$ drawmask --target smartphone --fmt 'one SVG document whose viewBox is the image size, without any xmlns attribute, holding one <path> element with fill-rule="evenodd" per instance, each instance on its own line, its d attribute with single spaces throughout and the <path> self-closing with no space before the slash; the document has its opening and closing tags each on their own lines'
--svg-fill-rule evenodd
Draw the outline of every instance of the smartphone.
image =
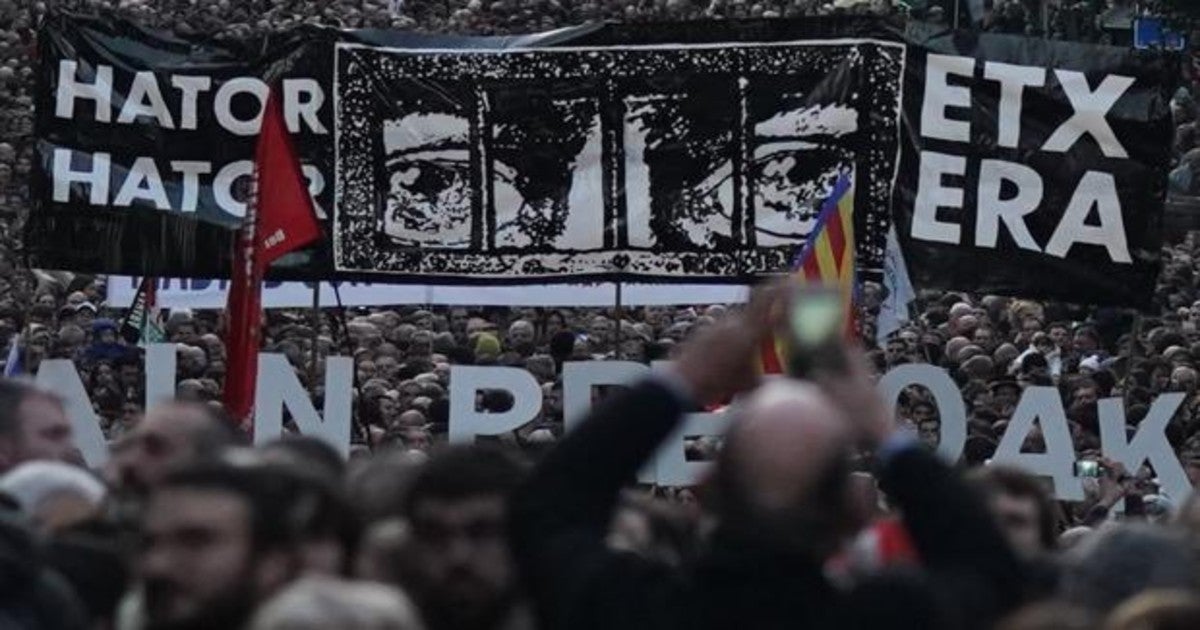
<svg viewBox="0 0 1200 630">
<path fill-rule="evenodd" d="M 1074 468 L 1074 475 L 1079 478 L 1098 478 L 1104 476 L 1106 472 L 1105 468 L 1097 461 L 1086 461 L 1075 461 Z"/>
<path fill-rule="evenodd" d="M 787 328 L 788 373 L 793 377 L 806 378 L 820 372 L 837 374 L 846 373 L 845 357 L 840 345 L 845 327 L 845 316 L 842 296 L 836 288 L 820 285 L 804 285 L 795 287 L 790 298 L 786 320 Z"/>
</svg>

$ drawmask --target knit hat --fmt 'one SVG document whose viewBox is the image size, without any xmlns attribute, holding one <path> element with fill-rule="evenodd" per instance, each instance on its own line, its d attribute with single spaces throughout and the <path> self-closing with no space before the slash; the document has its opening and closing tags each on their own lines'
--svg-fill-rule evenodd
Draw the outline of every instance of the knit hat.
<svg viewBox="0 0 1200 630">
<path fill-rule="evenodd" d="M 483 333 L 478 336 L 475 345 L 475 352 L 476 356 L 483 355 L 498 356 L 501 351 L 501 346 L 499 341 L 495 335 L 488 333 Z"/>
</svg>

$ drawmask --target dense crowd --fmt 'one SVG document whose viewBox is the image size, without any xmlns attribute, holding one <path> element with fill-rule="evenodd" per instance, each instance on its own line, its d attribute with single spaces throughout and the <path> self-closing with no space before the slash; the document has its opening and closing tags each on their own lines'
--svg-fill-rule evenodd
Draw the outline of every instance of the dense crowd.
<svg viewBox="0 0 1200 630">
<path fill-rule="evenodd" d="M 939 439 L 939 411 L 926 390 L 907 390 L 893 419 L 873 395 L 865 372 L 837 382 L 776 384 L 750 395 L 727 439 L 692 438 L 688 458 L 717 462 L 713 477 L 694 489 L 626 485 L 685 409 L 720 403 L 749 387 L 764 308 L 723 305 L 605 309 L 386 307 L 323 312 L 316 323 L 306 311 L 269 310 L 263 349 L 285 354 L 320 408 L 324 356 L 354 357 L 354 445 L 349 463 L 318 440 L 294 436 L 251 450 L 223 418 L 219 403 L 226 367 L 219 312 L 176 310 L 165 321 L 166 337 L 178 346 L 178 402 L 144 409 L 144 357 L 120 330 L 128 304 L 108 304 L 103 278 L 21 268 L 19 230 L 29 206 L 28 175 L 34 161 L 32 92 L 36 23 L 49 6 L 121 12 L 149 26 L 238 38 L 304 23 L 478 33 L 528 32 L 596 19 L 671 20 L 872 12 L 901 18 L 901 7 L 886 0 L 587 0 L 92 1 L 0 3 L 0 338 L 18 343 L 9 360 L 31 375 L 47 357 L 75 361 L 113 451 L 104 471 L 83 471 L 60 402 L 47 393 L 4 380 L 0 392 L 0 628 L 429 628 L 896 627 L 931 628 L 1200 628 L 1196 500 L 1164 492 L 1150 467 L 1127 471 L 1109 461 L 1082 503 L 1053 502 L 1036 478 L 987 463 L 1025 387 L 1058 387 L 1080 459 L 1099 459 L 1098 399 L 1122 396 L 1132 431 L 1164 391 L 1188 395 L 1167 432 L 1193 484 L 1200 482 L 1200 240 L 1190 235 L 1167 246 L 1153 313 L 1141 313 L 963 293 L 921 292 L 908 325 L 876 344 L 880 287 L 865 285 L 857 308 L 870 370 L 876 374 L 909 362 L 944 366 L 960 386 L 970 419 L 961 476 L 927 455 Z M 536 420 L 491 445 L 447 448 L 449 375 L 452 364 L 525 367 L 542 386 L 546 402 Z M 1038 2 L 986 2 L 980 28 L 1062 39 L 1123 43 L 1127 3 L 1059 3 L 1044 15 Z M 676 367 L 625 392 L 607 391 L 587 423 L 569 437 L 563 433 L 561 374 L 564 361 L 677 359 Z M 1172 100 L 1178 125 L 1171 185 L 1176 193 L 1200 194 L 1197 86 L 1188 84 Z M 955 4 L 919 6 L 913 14 L 934 23 L 953 24 Z M 484 392 L 478 407 L 500 413 L 513 403 L 504 392 Z"/>
</svg>

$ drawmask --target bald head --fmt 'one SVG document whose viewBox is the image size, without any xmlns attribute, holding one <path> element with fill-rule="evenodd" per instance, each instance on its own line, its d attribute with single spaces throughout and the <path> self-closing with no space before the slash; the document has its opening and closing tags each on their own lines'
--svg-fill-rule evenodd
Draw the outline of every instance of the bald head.
<svg viewBox="0 0 1200 630">
<path fill-rule="evenodd" d="M 733 527 L 769 532 L 783 545 L 801 545 L 817 554 L 823 554 L 843 532 L 840 524 L 850 516 L 845 465 L 853 439 L 849 423 L 840 408 L 815 385 L 781 379 L 766 385 L 751 396 L 727 437 L 718 470 L 724 517 Z"/>
<path fill-rule="evenodd" d="M 780 381 L 766 385 L 752 396 L 741 417 L 734 426 L 730 436 L 728 464 L 741 468 L 740 476 L 755 495 L 755 502 L 767 509 L 785 508 L 801 500 L 810 489 L 816 473 L 824 467 L 835 453 L 849 445 L 850 433 L 839 409 L 814 385 L 792 381 Z"/>
</svg>

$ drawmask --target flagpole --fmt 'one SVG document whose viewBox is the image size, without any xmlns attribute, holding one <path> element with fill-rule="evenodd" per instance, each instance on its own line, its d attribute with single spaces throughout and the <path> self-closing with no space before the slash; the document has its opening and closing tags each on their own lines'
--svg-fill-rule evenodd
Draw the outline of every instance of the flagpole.
<svg viewBox="0 0 1200 630">
<path fill-rule="evenodd" d="M 614 336 L 614 357 L 618 360 L 623 359 L 621 347 L 622 335 L 622 326 L 624 319 L 622 297 L 622 282 L 618 279 L 615 283 L 615 306 L 616 328 Z"/>
<path fill-rule="evenodd" d="M 1139 309 L 1134 311 L 1134 318 L 1130 338 L 1127 349 L 1127 356 L 1122 384 L 1122 395 L 1124 408 L 1128 410 L 1130 403 L 1130 389 L 1129 374 L 1138 354 L 1140 343 L 1139 337 L 1142 331 L 1142 311 Z"/>
<path fill-rule="evenodd" d="M 315 390 L 318 370 L 318 344 L 320 325 L 320 281 L 314 281 L 313 286 L 311 320 L 312 318 L 311 352 L 311 356 L 309 370 L 309 387 L 310 393 Z"/>
</svg>

